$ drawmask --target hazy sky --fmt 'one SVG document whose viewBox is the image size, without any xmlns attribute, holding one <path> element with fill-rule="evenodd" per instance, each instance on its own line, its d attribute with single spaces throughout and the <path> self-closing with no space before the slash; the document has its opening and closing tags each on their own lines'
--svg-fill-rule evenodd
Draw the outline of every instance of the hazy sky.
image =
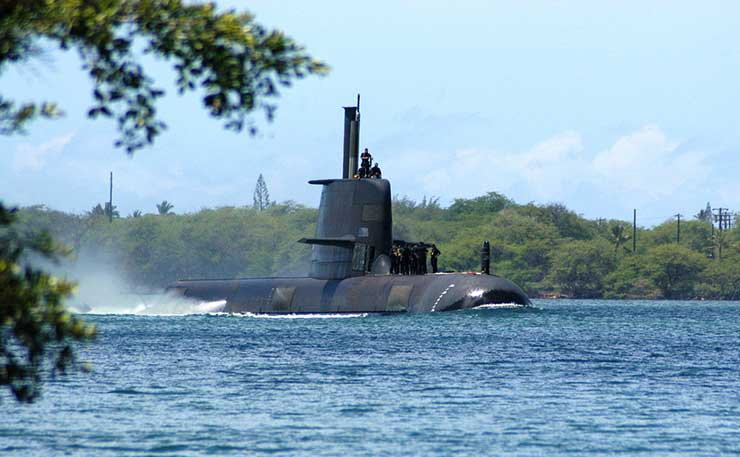
<svg viewBox="0 0 740 457">
<path fill-rule="evenodd" d="M 146 61 L 157 82 L 169 92 L 158 108 L 169 127 L 153 147 L 139 151 L 132 159 L 111 145 L 117 136 L 114 121 L 85 119 L 93 90 L 74 53 L 49 52 L 39 59 L 6 70 L 0 77 L 0 93 L 18 100 L 56 100 L 68 114 L 61 120 L 36 122 L 26 136 L 0 137 L 0 151 L 5 157 L 0 168 L 0 196 L 5 202 L 24 205 L 45 203 L 54 208 L 82 212 L 107 199 L 108 171 L 115 172 L 115 203 L 125 216 L 136 209 L 153 212 L 158 201 L 170 200 L 178 213 L 214 206 L 251 204 L 257 175 L 264 175 L 273 200 L 293 200 L 316 207 L 320 189 L 306 184 L 308 179 L 334 177 L 341 175 L 342 106 L 352 104 L 358 92 L 362 94 L 361 146 L 369 148 L 392 183 L 393 193 L 420 200 L 424 196 L 439 196 L 443 204 L 495 190 L 521 202 L 561 202 L 584 216 L 631 219 L 632 208 L 637 208 L 640 222 L 651 226 L 678 212 L 690 217 L 708 203 L 740 211 L 740 131 L 737 111 L 740 106 L 740 2 L 652 1 L 627 2 L 525 1 L 520 2 L 408 0 L 362 2 L 259 0 L 247 2 L 218 2 L 223 7 L 247 8 L 265 25 L 284 30 L 333 68 L 329 76 L 301 81 L 283 93 L 274 123 L 262 125 L 259 137 L 229 132 L 206 114 L 196 96 L 178 97 L 172 89 L 174 76 L 165 63 Z"/>
</svg>

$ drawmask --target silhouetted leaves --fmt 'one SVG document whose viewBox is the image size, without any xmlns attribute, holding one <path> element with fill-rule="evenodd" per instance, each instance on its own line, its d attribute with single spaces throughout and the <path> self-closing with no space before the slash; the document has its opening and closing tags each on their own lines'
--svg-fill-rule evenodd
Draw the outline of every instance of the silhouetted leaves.
<svg viewBox="0 0 740 457">
<path fill-rule="evenodd" d="M 18 62 L 37 54 L 39 40 L 56 41 L 63 49 L 76 48 L 93 83 L 94 106 L 87 111 L 90 117 L 104 116 L 116 119 L 122 137 L 113 143 L 131 153 L 153 142 L 167 126 L 156 114 L 155 103 L 164 93 L 154 82 L 139 62 L 139 56 L 134 50 L 134 41 L 142 43 L 144 54 L 153 54 L 171 63 L 176 73 L 176 84 L 180 93 L 200 88 L 204 92 L 203 104 L 212 116 L 223 121 L 227 129 L 241 131 L 246 125 L 250 133 L 256 133 L 255 120 L 249 116 L 255 111 L 262 111 L 269 121 L 273 118 L 280 86 L 287 87 L 295 80 L 312 74 L 321 75 L 329 71 L 326 65 L 310 57 L 301 46 L 281 32 L 264 28 L 248 13 L 220 12 L 210 3 L 196 4 L 173 0 L 82 2 L 72 0 L 0 2 L 0 70 L 8 63 Z M 62 114 L 54 104 L 19 104 L 0 98 L 0 135 L 21 132 L 27 123 L 37 117 L 55 117 Z"/>
<path fill-rule="evenodd" d="M 166 215 L 173 214 L 171 211 L 174 207 L 175 206 L 166 200 L 165 200 L 160 203 L 156 205 L 157 210 L 159 215 Z"/>
<path fill-rule="evenodd" d="M 39 396 L 41 382 L 44 375 L 64 374 L 70 365 L 75 361 L 71 343 L 93 339 L 96 329 L 66 311 L 62 300 L 71 294 L 74 284 L 51 275 L 28 264 L 29 256 L 38 256 L 54 261 L 61 255 L 69 254 L 69 250 L 54 242 L 48 232 L 40 231 L 30 234 L 18 230 L 16 210 L 5 208 L 0 202 L 0 385 L 8 386 L 18 401 L 31 402 Z"/>
</svg>

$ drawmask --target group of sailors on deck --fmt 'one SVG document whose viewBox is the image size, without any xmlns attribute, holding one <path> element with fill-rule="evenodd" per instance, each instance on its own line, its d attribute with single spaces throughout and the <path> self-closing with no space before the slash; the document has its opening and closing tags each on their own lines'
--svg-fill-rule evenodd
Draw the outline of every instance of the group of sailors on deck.
<svg viewBox="0 0 740 457">
<path fill-rule="evenodd" d="M 391 273 L 405 275 L 422 275 L 428 273 L 427 264 L 427 256 L 430 255 L 430 261 L 432 273 L 438 273 L 438 258 L 441 253 L 434 243 L 430 245 L 422 242 L 418 243 L 410 243 L 403 241 L 395 241 L 391 250 Z M 431 252 L 427 253 L 430 248 Z"/>
<path fill-rule="evenodd" d="M 382 176 L 382 172 L 377 161 L 374 165 L 373 162 L 372 156 L 369 152 L 366 147 L 360 156 L 361 161 L 361 165 L 357 172 L 353 177 L 357 179 L 366 178 L 373 178 L 380 179 Z"/>
</svg>

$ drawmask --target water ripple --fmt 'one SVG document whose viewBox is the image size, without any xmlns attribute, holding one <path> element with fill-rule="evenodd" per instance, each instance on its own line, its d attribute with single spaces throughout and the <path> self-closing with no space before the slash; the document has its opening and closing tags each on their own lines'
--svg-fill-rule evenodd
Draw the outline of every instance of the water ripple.
<svg viewBox="0 0 740 457">
<path fill-rule="evenodd" d="M 444 314 L 396 316 L 358 315 L 353 319 L 321 316 L 268 318 L 207 313 L 180 315 L 87 315 L 100 328 L 100 338 L 79 356 L 94 363 L 90 375 L 76 373 L 44 386 L 44 397 L 34 405 L 16 405 L 7 396 L 0 399 L 12 413 L 0 415 L 0 451 L 4 455 L 388 455 L 532 455 L 605 454 L 718 455 L 740 453 L 740 331 L 740 302 L 538 301 L 535 308 L 469 310 Z"/>
</svg>

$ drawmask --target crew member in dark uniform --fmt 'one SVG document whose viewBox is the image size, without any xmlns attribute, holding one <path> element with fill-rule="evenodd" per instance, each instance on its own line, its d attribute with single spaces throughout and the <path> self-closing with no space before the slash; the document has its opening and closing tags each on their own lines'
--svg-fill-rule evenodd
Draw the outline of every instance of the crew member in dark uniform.
<svg viewBox="0 0 740 457">
<path fill-rule="evenodd" d="M 364 176 L 360 177 L 370 177 L 370 173 L 372 161 L 372 156 L 369 152 L 367 147 L 363 151 L 360 156 L 361 161 L 361 165 L 360 169 L 364 171 Z"/>
<path fill-rule="evenodd" d="M 413 245 L 410 249 L 410 274 L 415 275 L 419 274 L 419 264 L 418 260 L 419 260 L 417 252 L 417 246 Z"/>
<path fill-rule="evenodd" d="M 400 252 L 398 246 L 394 243 L 391 250 L 391 274 L 398 274 L 399 272 L 400 256 Z"/>
<path fill-rule="evenodd" d="M 401 275 L 410 275 L 411 252 L 409 247 L 410 246 L 406 245 L 401 248 Z"/>
<path fill-rule="evenodd" d="M 418 274 L 423 275 L 427 273 L 427 249 L 425 243 L 420 243 L 416 249 L 416 253 L 418 260 Z"/>
<path fill-rule="evenodd" d="M 379 179 L 382 177 L 382 173 L 378 163 L 376 162 L 370 171 L 370 178 L 375 178 Z"/>
<path fill-rule="evenodd" d="M 435 244 L 432 244 L 431 249 L 431 258 L 430 260 L 433 274 L 438 272 L 438 257 L 441 253 L 441 251 L 437 248 Z"/>
</svg>

